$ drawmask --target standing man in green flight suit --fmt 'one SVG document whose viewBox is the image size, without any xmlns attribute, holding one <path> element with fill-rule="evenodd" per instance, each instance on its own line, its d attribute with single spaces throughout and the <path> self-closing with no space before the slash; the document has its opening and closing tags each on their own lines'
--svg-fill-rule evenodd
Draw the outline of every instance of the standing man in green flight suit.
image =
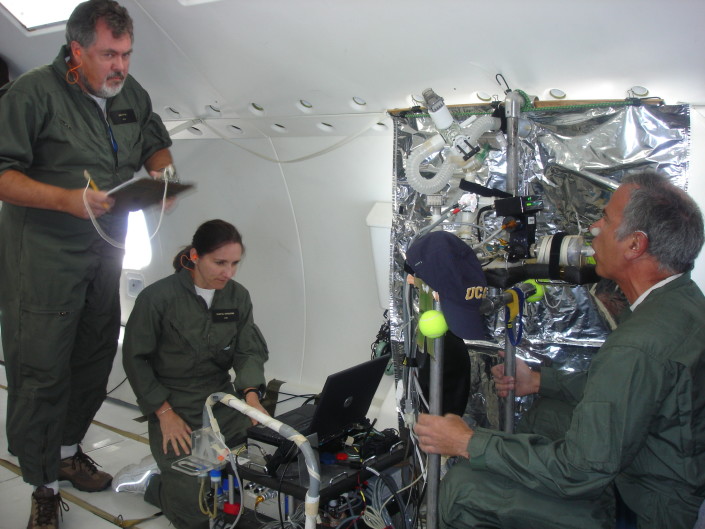
<svg viewBox="0 0 705 529">
<path fill-rule="evenodd" d="M 458 456 L 466 459 L 451 468 L 441 484 L 438 510 L 442 528 L 611 529 L 615 526 L 614 512 L 603 505 L 615 487 L 625 503 L 636 515 L 639 529 L 692 529 L 705 494 L 705 365 L 705 297 L 689 276 L 703 243 L 703 218 L 695 202 L 684 192 L 659 175 L 649 172 L 627 176 L 604 209 L 603 217 L 591 226 L 598 275 L 616 281 L 631 305 L 617 327 L 596 354 L 587 373 L 566 373 L 547 368 L 532 372 L 524 362 L 517 361 L 516 377 L 505 377 L 502 364 L 492 369 L 497 391 L 501 397 L 514 388 L 517 396 L 538 393 L 543 399 L 562 399 L 568 403 L 565 435 L 507 434 L 480 428 L 472 429 L 459 417 L 421 415 L 415 428 L 421 448 L 426 452 Z"/>
<path fill-rule="evenodd" d="M 120 324 L 119 285 L 124 251 L 101 237 L 89 217 L 89 209 L 108 238 L 123 244 L 127 228 L 127 211 L 113 211 L 114 201 L 104 192 L 89 188 L 83 173 L 87 170 L 97 188 L 107 190 L 129 179 L 143 166 L 154 178 L 172 164 L 169 136 L 160 118 L 153 112 L 148 94 L 128 73 L 133 47 L 133 23 L 126 9 L 113 0 L 92 0 L 78 4 L 66 24 L 66 43 L 53 63 L 28 72 L 0 89 L 0 211 L 0 320 L 8 384 L 7 434 L 10 451 L 18 457 L 24 480 L 34 486 L 29 529 L 58 527 L 59 481 L 68 480 L 78 489 L 91 492 L 107 489 L 112 478 L 78 447 L 105 397 L 107 382 L 116 351 Z"/>
</svg>

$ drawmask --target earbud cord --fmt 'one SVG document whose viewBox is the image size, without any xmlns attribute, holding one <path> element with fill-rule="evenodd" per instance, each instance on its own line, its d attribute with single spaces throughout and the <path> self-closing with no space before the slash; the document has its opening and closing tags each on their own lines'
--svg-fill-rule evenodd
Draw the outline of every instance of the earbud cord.
<svg viewBox="0 0 705 529">
<path fill-rule="evenodd" d="M 77 71 L 82 65 L 82 61 L 79 64 L 75 66 L 68 69 L 66 73 L 66 79 L 67 83 L 73 85 L 78 83 L 79 79 L 79 75 Z"/>
<path fill-rule="evenodd" d="M 90 185 L 90 180 L 88 180 L 82 196 L 84 205 L 87 211 L 93 225 L 99 235 L 107 242 L 114 247 L 120 249 L 125 249 L 125 245 L 114 240 L 106 234 L 98 223 L 96 218 L 91 208 L 88 203 L 86 193 Z M 149 238 L 150 241 L 156 236 L 160 228 L 165 211 L 168 186 L 168 181 L 165 177 L 164 182 L 164 188 L 161 211 L 157 227 L 153 233 Z"/>
</svg>

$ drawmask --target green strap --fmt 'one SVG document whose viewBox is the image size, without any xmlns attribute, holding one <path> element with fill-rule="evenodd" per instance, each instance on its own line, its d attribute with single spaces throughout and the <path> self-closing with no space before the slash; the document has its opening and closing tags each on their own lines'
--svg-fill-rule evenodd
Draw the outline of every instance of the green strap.
<svg viewBox="0 0 705 529">
<path fill-rule="evenodd" d="M 285 381 L 273 379 L 267 384 L 265 397 L 261 403 L 265 410 L 273 417 L 275 413 L 275 410 L 279 395 L 279 391 L 281 387 L 285 382 Z"/>
</svg>

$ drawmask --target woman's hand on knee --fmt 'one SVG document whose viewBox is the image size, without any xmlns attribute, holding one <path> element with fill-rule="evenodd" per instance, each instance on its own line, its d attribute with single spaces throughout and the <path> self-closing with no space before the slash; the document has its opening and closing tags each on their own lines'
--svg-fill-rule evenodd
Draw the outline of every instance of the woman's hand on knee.
<svg viewBox="0 0 705 529">
<path fill-rule="evenodd" d="M 162 449 L 166 455 L 170 444 L 176 456 L 181 455 L 182 451 L 184 455 L 191 453 L 191 435 L 192 431 L 189 426 L 174 410 L 170 410 L 158 416 L 162 435 Z"/>
</svg>

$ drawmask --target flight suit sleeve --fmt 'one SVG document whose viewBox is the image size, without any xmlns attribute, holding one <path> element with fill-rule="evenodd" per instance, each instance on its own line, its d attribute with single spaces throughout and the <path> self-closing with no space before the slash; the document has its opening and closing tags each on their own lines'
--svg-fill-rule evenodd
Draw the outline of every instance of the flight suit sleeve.
<svg viewBox="0 0 705 529">
<path fill-rule="evenodd" d="M 33 144 L 38 132 L 38 123 L 42 122 L 41 112 L 46 112 L 42 105 L 41 100 L 32 102 L 30 95 L 16 87 L 12 91 L 0 92 L 0 128 L 3 132 L 0 136 L 0 174 L 10 169 L 26 173 L 33 162 Z"/>
<path fill-rule="evenodd" d="M 142 412 L 146 415 L 153 413 L 170 397 L 170 391 L 160 383 L 155 375 L 152 365 L 152 359 L 157 352 L 162 331 L 162 318 L 143 291 L 138 297 L 126 325 L 123 341 L 123 366 L 137 399 L 138 404 Z"/>
<path fill-rule="evenodd" d="M 147 119 L 142 126 L 142 132 L 144 140 L 140 166 L 144 166 L 145 163 L 153 154 L 162 149 L 168 148 L 173 144 L 167 130 L 161 119 L 152 109 L 151 101 L 146 94 L 148 105 Z"/>
<path fill-rule="evenodd" d="M 594 359 L 586 385 L 583 398 L 574 410 L 570 426 L 565 438 L 553 441 L 545 437 L 532 434 L 509 434 L 478 428 L 468 446 L 471 467 L 498 473 L 532 490 L 567 498 L 596 498 L 622 468 L 631 462 L 646 438 L 650 422 L 664 391 L 663 365 L 650 360 L 639 351 L 628 347 L 603 348 Z"/>
<path fill-rule="evenodd" d="M 233 363 L 233 367 L 236 373 L 235 384 L 236 389 L 241 390 L 251 387 L 257 387 L 265 384 L 264 365 L 269 356 L 267 344 L 259 328 L 254 322 L 252 305 L 248 293 L 246 305 L 247 309 L 242 312 L 242 324 L 238 332 Z"/>
<path fill-rule="evenodd" d="M 582 399 L 587 378 L 587 371 L 569 372 L 561 371 L 556 369 L 543 367 L 541 370 L 541 381 L 539 394 L 546 397 L 560 400 L 572 405 L 576 405 Z"/>
</svg>

